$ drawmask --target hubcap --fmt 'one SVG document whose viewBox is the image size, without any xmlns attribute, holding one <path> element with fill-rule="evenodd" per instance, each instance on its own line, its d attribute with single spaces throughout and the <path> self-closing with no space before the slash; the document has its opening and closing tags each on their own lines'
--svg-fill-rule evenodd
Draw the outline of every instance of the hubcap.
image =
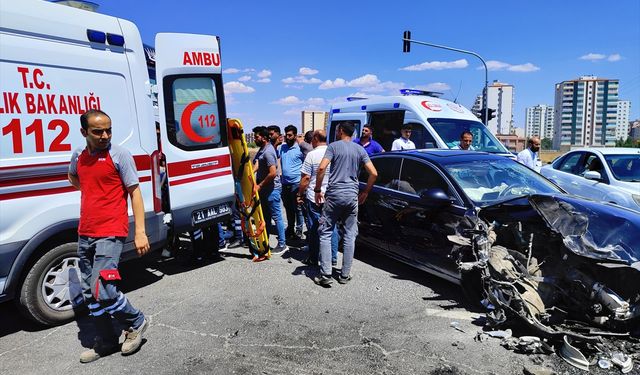
<svg viewBox="0 0 640 375">
<path fill-rule="evenodd" d="M 65 258 L 58 263 L 51 267 L 44 277 L 42 285 L 42 295 L 46 304 L 52 309 L 56 311 L 64 311 L 69 310 L 73 307 L 72 302 L 72 297 L 76 297 L 81 290 L 80 283 L 79 257 L 71 257 Z"/>
</svg>

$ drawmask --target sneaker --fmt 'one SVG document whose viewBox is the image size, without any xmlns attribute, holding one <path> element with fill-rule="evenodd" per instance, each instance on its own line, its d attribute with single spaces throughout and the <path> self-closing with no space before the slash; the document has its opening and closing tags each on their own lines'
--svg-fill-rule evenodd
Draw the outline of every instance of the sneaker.
<svg viewBox="0 0 640 375">
<path fill-rule="evenodd" d="M 288 246 L 286 245 L 279 245 L 277 246 L 271 250 L 271 255 L 281 255 L 285 253 L 288 249 Z"/>
<path fill-rule="evenodd" d="M 302 237 L 302 229 L 296 229 L 295 232 L 295 236 L 301 239 Z"/>
<path fill-rule="evenodd" d="M 228 249 L 232 249 L 241 247 L 242 245 L 243 244 L 241 239 L 236 238 L 232 240 L 227 246 Z"/>
<path fill-rule="evenodd" d="M 80 363 L 89 363 L 119 351 L 119 345 L 117 341 L 109 343 L 103 343 L 97 340 L 92 348 L 81 353 L 80 358 Z"/>
<path fill-rule="evenodd" d="M 338 278 L 338 283 L 343 284 L 343 285 L 348 283 L 352 278 L 352 277 L 350 274 L 349 276 L 345 278 L 340 275 Z"/>
<path fill-rule="evenodd" d="M 122 345 L 121 351 L 123 355 L 128 355 L 132 354 L 137 351 L 140 347 L 142 343 L 142 336 L 148 326 L 148 320 L 145 318 L 141 326 L 137 329 L 129 328 L 129 330 L 125 332 L 125 339 Z"/>
<path fill-rule="evenodd" d="M 325 287 L 330 287 L 333 282 L 333 281 L 330 277 L 323 275 L 318 275 L 313 278 L 315 284 Z"/>
</svg>

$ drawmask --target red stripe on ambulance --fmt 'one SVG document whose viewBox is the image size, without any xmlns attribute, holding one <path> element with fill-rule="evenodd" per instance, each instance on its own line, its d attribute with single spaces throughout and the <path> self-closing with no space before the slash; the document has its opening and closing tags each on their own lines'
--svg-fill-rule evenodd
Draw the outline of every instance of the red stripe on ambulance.
<svg viewBox="0 0 640 375">
<path fill-rule="evenodd" d="M 230 167 L 231 163 L 230 154 L 217 156 L 170 163 L 168 165 L 168 177 L 175 177 L 192 174 L 224 168 Z"/>
</svg>

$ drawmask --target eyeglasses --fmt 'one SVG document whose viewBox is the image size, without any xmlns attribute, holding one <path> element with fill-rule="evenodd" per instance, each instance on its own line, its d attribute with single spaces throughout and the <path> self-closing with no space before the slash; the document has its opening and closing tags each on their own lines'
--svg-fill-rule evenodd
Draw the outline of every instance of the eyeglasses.
<svg viewBox="0 0 640 375">
<path fill-rule="evenodd" d="M 112 130 L 111 128 L 108 128 L 104 129 L 91 129 L 91 132 L 93 135 L 100 136 L 104 133 L 106 132 L 107 135 L 111 135 L 112 134 Z"/>
</svg>

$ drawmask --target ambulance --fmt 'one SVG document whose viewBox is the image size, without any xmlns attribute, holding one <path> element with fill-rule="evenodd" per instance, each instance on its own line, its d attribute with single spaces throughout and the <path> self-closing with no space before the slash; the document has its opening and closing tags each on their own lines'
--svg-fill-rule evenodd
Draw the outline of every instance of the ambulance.
<svg viewBox="0 0 640 375">
<path fill-rule="evenodd" d="M 79 116 L 88 109 L 100 109 L 111 117 L 113 133 L 112 143 L 128 149 L 135 158 L 145 209 L 146 232 L 153 249 L 166 244 L 168 232 L 182 233 L 215 226 L 230 215 L 234 189 L 226 131 L 226 117 L 219 40 L 216 36 L 162 33 L 155 36 L 155 50 L 144 47 L 137 26 L 126 20 L 44 1 L 30 0 L 0 0 L 0 302 L 14 299 L 23 313 L 37 322 L 47 325 L 59 324 L 74 317 L 73 288 L 79 277 L 77 246 L 80 194 L 68 183 L 67 174 L 72 152 L 87 145 L 80 131 Z M 123 259 L 136 257 L 131 235 L 126 241 Z M 130 208 L 130 233 L 134 234 L 132 213 Z M 210 241 L 217 246 L 217 238 Z"/>
<path fill-rule="evenodd" d="M 354 138 L 360 135 L 363 125 L 368 123 L 372 127 L 373 137 L 388 152 L 394 140 L 399 138 L 402 126 L 408 124 L 412 126 L 412 133 L 410 138 L 418 149 L 427 148 L 443 148 L 448 149 L 457 147 L 462 131 L 470 131 L 473 135 L 473 150 L 493 153 L 515 158 L 507 149 L 471 111 L 459 104 L 440 98 L 438 93 L 427 91 L 411 89 L 401 89 L 399 95 L 367 98 L 357 97 L 349 97 L 346 102 L 338 103 L 331 107 L 328 128 L 328 134 L 330 141 L 334 141 L 336 128 L 342 121 L 353 121 L 356 125 L 356 132 Z"/>
</svg>

